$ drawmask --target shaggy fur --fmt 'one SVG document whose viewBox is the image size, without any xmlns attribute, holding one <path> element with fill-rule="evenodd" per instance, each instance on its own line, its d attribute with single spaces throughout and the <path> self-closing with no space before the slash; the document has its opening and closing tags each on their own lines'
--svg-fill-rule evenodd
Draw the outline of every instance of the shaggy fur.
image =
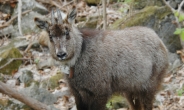
<svg viewBox="0 0 184 110">
<path fill-rule="evenodd" d="M 77 29 L 70 21 L 74 20 L 73 16 L 76 11 L 72 11 L 67 18 L 69 22 L 63 22 L 63 24 L 59 24 L 53 28 L 48 28 L 54 26 L 49 23 L 49 27 L 45 26 L 48 33 L 56 31 L 58 32 L 54 34 L 53 38 L 59 39 L 51 42 L 49 47 L 51 51 L 51 55 L 57 60 L 61 61 L 64 64 L 74 68 L 74 74 L 73 78 L 68 78 L 69 87 L 71 91 L 75 97 L 77 108 L 79 110 L 105 110 L 105 106 L 108 99 L 112 94 L 117 93 L 124 95 L 129 103 L 131 110 L 151 110 L 153 104 L 154 96 L 158 90 L 168 66 L 168 59 L 167 52 L 166 48 L 163 43 L 158 36 L 154 31 L 148 28 L 144 27 L 133 27 L 122 30 L 112 31 L 103 31 L 84 29 Z M 59 60 L 56 55 L 57 50 L 63 49 L 60 47 L 65 47 L 67 54 L 67 59 Z M 65 26 L 69 27 L 70 31 L 69 33 L 70 39 L 66 40 L 66 35 L 62 33 L 65 31 Z M 36 23 L 41 20 L 35 19 Z M 62 46 L 57 46 L 57 44 Z"/>
</svg>

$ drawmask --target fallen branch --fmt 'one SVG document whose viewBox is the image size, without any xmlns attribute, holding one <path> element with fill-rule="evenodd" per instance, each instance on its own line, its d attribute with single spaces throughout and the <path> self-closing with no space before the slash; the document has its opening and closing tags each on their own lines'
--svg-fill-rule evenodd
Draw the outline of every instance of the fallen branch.
<svg viewBox="0 0 184 110">
<path fill-rule="evenodd" d="M 15 89 L 4 83 L 0 81 L 0 92 L 16 99 L 20 101 L 29 106 L 35 110 L 49 110 L 49 107 L 46 105 L 30 97 L 26 96 L 21 93 L 20 93 Z"/>
<path fill-rule="evenodd" d="M 18 16 L 19 15 L 17 15 L 13 17 L 7 22 L 6 22 L 2 25 L 0 25 L 0 29 L 2 29 L 10 25 Z M 26 11 L 25 11 L 21 14 L 24 15 L 32 11 L 33 10 L 28 10 Z"/>
<path fill-rule="evenodd" d="M 11 59 L 5 64 L 0 67 L 0 69 L 4 68 L 5 67 L 9 64 L 15 60 L 32 60 L 29 58 L 13 58 Z"/>
</svg>

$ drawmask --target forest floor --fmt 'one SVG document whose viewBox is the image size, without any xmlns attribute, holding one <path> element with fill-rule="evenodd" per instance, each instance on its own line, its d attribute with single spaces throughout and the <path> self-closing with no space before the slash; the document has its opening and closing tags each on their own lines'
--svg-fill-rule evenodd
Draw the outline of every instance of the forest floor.
<svg viewBox="0 0 184 110">
<path fill-rule="evenodd" d="M 181 67 L 176 68 L 172 71 L 170 71 L 164 79 L 163 86 L 156 96 L 154 104 L 154 110 L 184 110 L 184 65 L 179 66 Z M 16 85 L 16 80 L 14 76 L 21 74 L 21 70 L 25 70 L 26 69 L 32 71 L 34 74 L 34 80 L 40 80 L 40 76 L 42 79 L 46 79 L 56 74 L 61 69 L 57 67 L 51 67 L 40 70 L 37 69 L 37 64 L 34 62 L 37 60 L 45 60 L 49 59 L 50 55 L 48 53 L 37 51 L 33 49 L 30 53 L 31 54 L 25 54 L 29 56 L 24 56 L 22 57 L 27 57 L 35 59 L 32 62 L 34 63 L 26 63 L 24 60 L 24 63 L 20 66 L 19 70 L 14 73 L 13 73 L 11 77 L 7 76 L 6 83 L 17 89 L 24 89 L 25 85 L 24 84 Z M 57 108 L 61 110 L 68 110 L 68 108 L 72 108 L 72 110 L 73 110 L 77 109 L 74 107 L 75 105 L 74 97 L 72 95 L 68 95 L 57 99 L 57 102 L 53 105 Z M 123 16 L 119 13 L 125 12 L 126 14 L 130 7 L 126 4 L 121 4 L 123 5 L 119 6 L 124 8 L 117 9 L 120 11 L 116 12 L 118 10 L 113 10 L 113 8 L 109 8 L 107 11 L 108 11 L 108 18 L 107 20 L 110 25 L 112 23 Z M 59 87 L 56 88 L 48 91 L 54 94 L 58 91 L 62 92 L 68 90 L 68 88 L 65 79 L 61 79 L 60 81 L 59 79 Z M 96 11 L 95 7 L 87 7 L 82 3 L 78 5 L 81 5 L 81 10 L 84 10 L 83 12 L 78 15 L 79 16 L 86 16 L 91 15 L 92 12 Z M 0 46 L 5 46 L 10 44 L 11 38 L 3 37 L 5 38 L 0 38 Z M 24 39 L 28 39 L 28 41 L 34 36 L 39 36 L 37 35 L 26 35 Z M 5 99 L 10 97 L 0 93 L 0 99 Z M 125 107 L 117 109 L 118 110 L 128 110 L 127 106 L 125 106 Z M 101 23 L 99 23 L 98 28 L 102 27 L 101 26 Z M 112 5 L 112 7 L 115 7 L 117 5 Z M 86 7 L 83 9 L 82 8 Z M 110 110 L 110 106 L 109 109 Z"/>
</svg>

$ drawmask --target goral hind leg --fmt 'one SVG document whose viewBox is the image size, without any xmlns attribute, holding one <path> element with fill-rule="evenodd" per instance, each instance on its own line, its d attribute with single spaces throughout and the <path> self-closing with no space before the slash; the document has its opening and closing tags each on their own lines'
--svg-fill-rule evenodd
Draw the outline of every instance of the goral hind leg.
<svg viewBox="0 0 184 110">
<path fill-rule="evenodd" d="M 140 100 L 138 96 L 136 96 L 132 93 L 128 92 L 130 93 L 124 93 L 124 95 L 126 98 L 129 104 L 129 106 L 130 110 L 142 110 L 142 105 Z"/>
</svg>

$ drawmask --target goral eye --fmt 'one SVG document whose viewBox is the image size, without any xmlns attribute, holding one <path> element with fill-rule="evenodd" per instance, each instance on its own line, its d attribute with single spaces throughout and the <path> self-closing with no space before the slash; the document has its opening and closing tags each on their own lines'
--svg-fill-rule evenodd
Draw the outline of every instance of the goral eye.
<svg viewBox="0 0 184 110">
<path fill-rule="evenodd" d="M 69 33 L 68 29 L 65 33 L 67 41 L 68 40 L 70 39 Z"/>
<path fill-rule="evenodd" d="M 53 41 L 53 35 L 49 35 L 50 41 Z"/>
<path fill-rule="evenodd" d="M 66 31 L 65 34 L 67 37 L 69 35 L 69 31 Z"/>
</svg>

